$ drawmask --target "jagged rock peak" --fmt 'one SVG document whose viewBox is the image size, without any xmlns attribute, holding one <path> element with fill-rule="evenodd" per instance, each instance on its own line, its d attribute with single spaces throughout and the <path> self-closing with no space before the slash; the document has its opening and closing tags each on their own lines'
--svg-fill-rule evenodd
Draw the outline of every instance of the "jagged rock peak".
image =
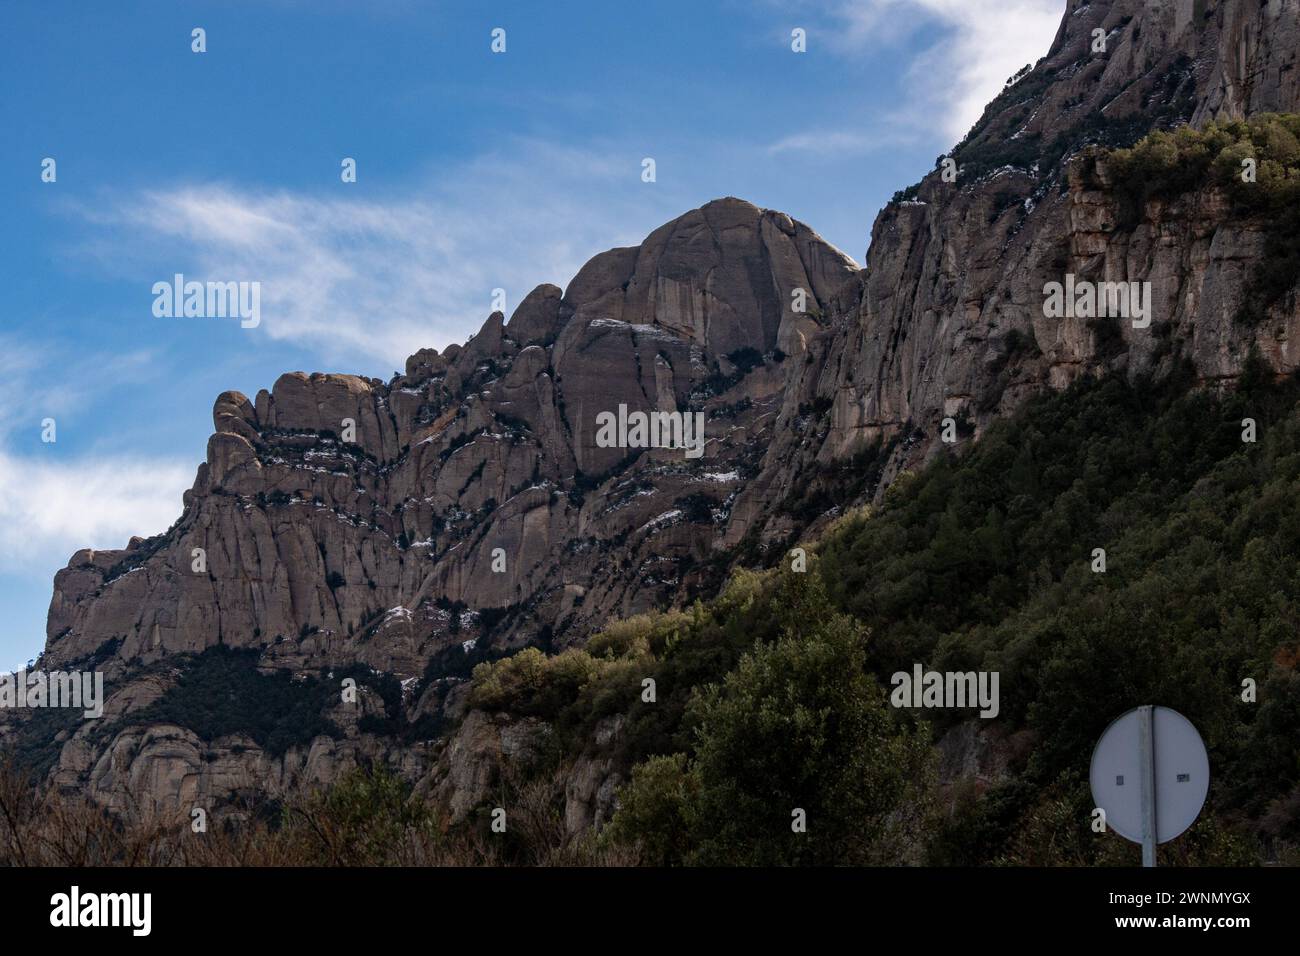
<svg viewBox="0 0 1300 956">
<path fill-rule="evenodd" d="M 977 173 L 1045 158 L 1057 160 L 1082 138 L 1126 144 L 1149 129 L 1189 122 L 1199 127 L 1212 120 L 1238 119 L 1264 111 L 1295 111 L 1300 105 L 1300 0 L 1070 0 L 1052 47 L 1030 72 L 1009 83 L 954 152 Z"/>
<path fill-rule="evenodd" d="M 502 338 L 519 347 L 552 344 L 575 316 L 585 323 L 599 319 L 656 327 L 703 349 L 708 357 L 724 356 L 746 346 L 764 352 L 777 347 L 788 353 L 801 351 L 808 332 L 816 328 L 824 306 L 858 269 L 852 259 L 817 235 L 812 229 L 782 212 L 762 208 L 736 197 L 723 197 L 689 211 L 654 230 L 640 245 L 610 249 L 591 258 L 563 290 L 552 284 L 541 284 L 527 294 L 501 329 L 491 319 L 464 347 L 478 360 L 499 349 Z M 415 379 L 437 374 L 443 366 L 435 350 L 422 349 L 406 360 L 406 378 Z M 801 289 L 807 301 L 803 313 L 793 309 L 790 295 Z M 449 362 L 462 347 L 452 345 L 440 358 Z"/>
</svg>

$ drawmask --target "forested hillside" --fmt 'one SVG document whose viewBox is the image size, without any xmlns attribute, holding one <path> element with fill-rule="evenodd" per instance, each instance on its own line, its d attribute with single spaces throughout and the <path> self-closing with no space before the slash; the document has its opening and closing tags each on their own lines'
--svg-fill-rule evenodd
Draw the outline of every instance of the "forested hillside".
<svg viewBox="0 0 1300 956">
<path fill-rule="evenodd" d="M 1083 382 L 994 427 L 965 457 L 949 456 L 894 486 L 876 513 L 854 513 L 822 542 L 806 576 L 787 570 L 741 577 L 720 600 L 687 614 L 622 625 L 585 652 L 537 663 L 535 676 L 512 659 L 475 672 L 480 701 L 566 721 L 599 717 L 599 700 L 626 700 L 643 674 L 654 675 L 664 695 L 658 704 L 633 708 L 624 747 L 639 764 L 611 832 L 620 839 L 643 840 L 655 856 L 668 860 L 865 861 L 877 850 L 901 862 L 913 851 L 890 844 L 891 828 L 914 823 L 923 831 L 924 859 L 945 863 L 1089 863 L 1119 860 L 1132 852 L 1120 839 L 1091 833 L 1087 771 L 1093 745 L 1111 718 L 1151 701 L 1178 709 L 1197 723 L 1210 748 L 1213 784 L 1207 811 L 1173 851 L 1188 861 L 1232 863 L 1269 858 L 1300 836 L 1300 678 L 1296 677 L 1300 543 L 1300 388 L 1293 380 L 1277 384 L 1253 364 L 1234 393 L 1195 390 L 1187 379 L 1130 385 L 1117 378 Z M 995 670 L 1001 674 L 1002 711 L 994 721 L 973 720 L 998 754 L 998 772 L 940 783 L 916 750 L 915 719 L 886 705 L 888 676 L 917 662 L 942 671 Z M 966 715 L 931 710 L 919 732 L 938 740 Z M 788 808 L 809 803 L 809 831 L 823 840 L 791 836 Z M 1247 677 L 1259 687 L 1255 703 L 1242 700 Z M 1245 420 L 1254 419 L 1258 441 L 1243 441 Z M 1095 571 L 1094 549 L 1105 550 L 1105 571 Z M 878 836 L 867 823 L 894 814 Z M 579 654 L 592 672 L 574 680 Z M 923 824 L 912 809 L 932 800 Z"/>
</svg>

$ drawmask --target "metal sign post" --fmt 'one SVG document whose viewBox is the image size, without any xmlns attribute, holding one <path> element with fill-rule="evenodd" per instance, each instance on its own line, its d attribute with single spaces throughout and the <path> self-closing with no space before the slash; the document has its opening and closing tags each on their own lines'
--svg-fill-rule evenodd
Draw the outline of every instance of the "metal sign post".
<svg viewBox="0 0 1300 956">
<path fill-rule="evenodd" d="M 1144 867 L 1154 867 L 1156 863 L 1155 853 L 1157 828 L 1156 822 L 1155 769 L 1155 751 L 1153 706 L 1148 705 L 1137 708 L 1137 731 L 1139 794 L 1141 825 L 1142 858 Z"/>
</svg>

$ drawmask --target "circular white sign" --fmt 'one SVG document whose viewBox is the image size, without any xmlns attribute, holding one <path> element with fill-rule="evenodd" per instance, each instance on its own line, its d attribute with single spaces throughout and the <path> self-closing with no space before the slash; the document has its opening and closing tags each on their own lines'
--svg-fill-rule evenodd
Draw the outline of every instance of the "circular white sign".
<svg viewBox="0 0 1300 956">
<path fill-rule="evenodd" d="M 1158 844 L 1178 837 L 1195 821 L 1206 799 L 1209 782 L 1209 764 L 1207 751 L 1197 729 L 1180 713 L 1166 707 L 1152 707 L 1156 834 Z M 1134 708 L 1113 721 L 1098 741 L 1091 760 L 1090 783 L 1095 806 L 1105 810 L 1106 826 L 1132 842 L 1142 842 L 1141 781 L 1141 749 L 1139 735 L 1139 708 Z"/>
</svg>

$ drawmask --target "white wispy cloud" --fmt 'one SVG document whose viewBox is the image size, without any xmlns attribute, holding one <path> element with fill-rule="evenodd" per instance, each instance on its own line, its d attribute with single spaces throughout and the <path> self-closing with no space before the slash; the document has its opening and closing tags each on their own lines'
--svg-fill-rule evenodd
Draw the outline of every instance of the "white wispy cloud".
<svg viewBox="0 0 1300 956">
<path fill-rule="evenodd" d="M 317 191 L 262 191 L 223 184 L 185 184 L 102 202 L 83 203 L 78 211 L 99 230 L 90 250 L 118 271 L 142 276 L 143 288 L 183 271 L 188 279 L 261 282 L 261 324 L 256 333 L 302 345 L 330 360 L 364 357 L 398 368 L 406 356 L 424 346 L 442 347 L 477 330 L 491 310 L 492 289 L 506 289 L 508 311 L 541 281 L 564 285 L 590 256 L 612 246 L 639 242 L 648 231 L 679 212 L 668 189 L 641 183 L 640 154 L 633 151 L 585 151 L 536 140 L 521 140 L 453 169 L 431 172 L 423 183 L 403 186 L 402 198 L 376 198 L 362 186 L 369 172 L 360 158 L 357 185 L 339 184 Z"/>
<path fill-rule="evenodd" d="M 877 135 L 834 129 L 821 129 L 813 131 L 805 131 L 789 135 L 768 146 L 769 154 L 777 154 L 794 151 L 814 151 L 824 154 L 847 155 L 858 155 L 888 147 L 888 141 Z"/>
<path fill-rule="evenodd" d="M 194 465 L 159 456 L 67 450 L 70 445 L 57 439 L 84 416 L 102 414 L 105 394 L 124 384 L 147 380 L 156 374 L 156 353 L 138 349 L 116 354 L 84 354 L 64 343 L 0 334 L 0 406 L 7 412 L 0 420 L 0 572 L 45 580 L 79 548 L 124 548 L 131 535 L 147 535 L 165 530 L 181 513 L 181 494 L 193 481 Z M 55 419 L 56 441 L 48 444 L 37 442 L 45 418 Z M 20 453 L 19 446 L 39 449 Z"/>
<path fill-rule="evenodd" d="M 173 461 L 126 457 L 59 459 L 53 449 L 45 460 L 39 454 L 18 456 L 0 449 L 0 572 L 27 575 L 36 569 L 43 578 L 47 569 L 61 567 L 79 548 L 124 548 L 132 534 L 144 536 L 165 531 L 181 513 L 181 493 L 193 483 L 194 466 Z"/>
<path fill-rule="evenodd" d="M 988 102 L 1001 91 L 1007 79 L 1026 64 L 1032 64 L 1046 54 L 1061 22 L 1065 0 L 914 0 L 915 5 L 947 25 L 947 37 L 921 55 L 913 66 L 909 77 L 917 84 L 920 102 L 937 104 L 941 109 L 945 132 L 954 142 L 962 137 L 979 118 Z M 894 7 L 904 0 L 879 0 Z"/>
<path fill-rule="evenodd" d="M 1065 13 L 1065 0 L 832 0 L 810 0 L 803 9 L 816 25 L 818 39 L 840 55 L 855 57 L 870 56 L 874 50 L 911 41 L 922 31 L 938 31 L 934 39 L 914 54 L 905 78 L 908 91 L 903 102 L 890 118 L 893 123 L 917 130 L 938 131 L 947 143 L 957 143 L 980 117 L 986 104 L 1000 92 L 1006 80 L 1027 63 L 1032 64 L 1045 55 Z M 827 141 L 815 132 L 787 138 L 770 149 L 822 149 L 838 147 L 840 152 L 864 152 L 869 139 Z"/>
<path fill-rule="evenodd" d="M 113 354 L 87 353 L 71 344 L 0 333 L 0 406 L 5 412 L 0 418 L 0 441 L 25 428 L 37 435 L 45 418 L 54 418 L 57 424 L 91 412 L 108 389 L 127 383 L 136 383 L 156 377 L 158 373 L 158 352 L 139 348 Z"/>
</svg>

